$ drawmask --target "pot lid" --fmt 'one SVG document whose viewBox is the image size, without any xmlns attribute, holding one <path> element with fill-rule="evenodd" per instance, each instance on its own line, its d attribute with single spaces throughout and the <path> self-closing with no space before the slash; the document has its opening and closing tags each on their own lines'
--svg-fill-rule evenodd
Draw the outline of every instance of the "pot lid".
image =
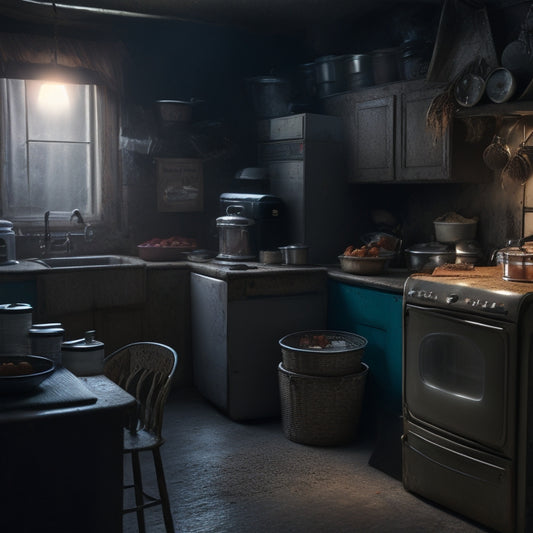
<svg viewBox="0 0 533 533">
<path fill-rule="evenodd" d="M 193 102 L 184 100 L 176 100 L 164 99 L 162 100 L 156 100 L 157 105 L 158 104 L 180 104 L 184 105 L 189 106 L 193 104 Z"/>
<path fill-rule="evenodd" d="M 455 250 L 458 255 L 481 255 L 482 253 L 481 247 L 477 241 L 466 240 L 464 241 L 460 241 L 455 244 Z"/>
<path fill-rule="evenodd" d="M 12 229 L 13 225 L 14 224 L 10 221 L 2 219 L 0 219 L 0 230 L 8 229 Z"/>
<path fill-rule="evenodd" d="M 405 251 L 416 254 L 427 254 L 450 253 L 455 252 L 455 248 L 446 243 L 432 242 L 427 243 L 415 244 Z"/>
<path fill-rule="evenodd" d="M 4 304 L 0 305 L 0 313 L 27 313 L 32 311 L 32 305 L 25 303 L 12 303 L 8 304 Z"/>
<path fill-rule="evenodd" d="M 279 247 L 280 250 L 289 250 L 308 249 L 309 247 L 310 246 L 303 244 L 292 244 L 294 245 L 290 245 Z"/>
<path fill-rule="evenodd" d="M 62 328 L 29 328 L 29 335 L 32 337 L 60 337 L 64 335 L 65 330 Z"/>
<path fill-rule="evenodd" d="M 228 226 L 247 227 L 255 224 L 255 221 L 253 219 L 237 215 L 225 215 L 227 216 L 218 217 L 216 220 L 217 227 Z"/>
<path fill-rule="evenodd" d="M 285 85 L 289 84 L 287 79 L 271 76 L 257 76 L 253 77 L 247 79 L 248 83 L 267 84 L 276 84 Z"/>
<path fill-rule="evenodd" d="M 510 247 L 502 249 L 501 251 L 505 257 L 512 258 L 510 257 L 521 258 L 533 258 L 533 247 L 521 247 L 523 248 L 518 247 Z"/>
<path fill-rule="evenodd" d="M 63 342 L 61 346 L 62 350 L 81 351 L 86 351 L 101 350 L 105 347 L 103 343 L 94 339 L 95 331 L 91 330 L 85 333 L 85 337 L 81 339 L 72 340 Z"/>
</svg>

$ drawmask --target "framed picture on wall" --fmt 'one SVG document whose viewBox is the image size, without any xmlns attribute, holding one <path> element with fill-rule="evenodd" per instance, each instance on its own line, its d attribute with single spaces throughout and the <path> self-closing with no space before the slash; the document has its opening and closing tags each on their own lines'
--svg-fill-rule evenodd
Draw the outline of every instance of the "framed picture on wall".
<svg viewBox="0 0 533 533">
<path fill-rule="evenodd" d="M 157 207 L 159 212 L 191 212 L 203 210 L 203 173 L 202 160 L 198 159 L 180 158 L 156 158 L 157 194 Z"/>
</svg>

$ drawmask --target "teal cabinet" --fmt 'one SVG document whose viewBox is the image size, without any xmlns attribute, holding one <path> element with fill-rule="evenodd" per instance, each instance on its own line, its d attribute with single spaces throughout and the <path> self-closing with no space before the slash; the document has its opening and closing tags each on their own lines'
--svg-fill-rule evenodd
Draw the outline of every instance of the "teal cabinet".
<svg viewBox="0 0 533 533">
<path fill-rule="evenodd" d="M 328 284 L 328 328 L 356 333 L 366 338 L 368 342 L 363 359 L 369 367 L 365 398 L 367 406 L 377 415 L 401 415 L 402 371 L 402 294 L 394 293 L 371 288 L 352 285 L 329 279 Z"/>
<path fill-rule="evenodd" d="M 0 282 L 0 304 L 17 303 L 26 303 L 35 307 L 37 303 L 37 289 L 35 280 L 15 280 L 17 281 Z"/>
</svg>

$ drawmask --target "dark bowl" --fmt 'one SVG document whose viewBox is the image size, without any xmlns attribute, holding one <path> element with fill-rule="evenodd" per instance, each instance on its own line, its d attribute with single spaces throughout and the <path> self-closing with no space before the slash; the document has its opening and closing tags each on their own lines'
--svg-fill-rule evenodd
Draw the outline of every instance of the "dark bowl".
<svg viewBox="0 0 533 533">
<path fill-rule="evenodd" d="M 27 374 L 9 375 L 0 375 L 0 395 L 15 394 L 27 392 L 36 388 L 55 371 L 55 365 L 52 360 L 42 356 L 24 355 L 0 355 L 0 365 L 7 363 L 11 363 L 18 364 L 24 361 L 32 365 L 32 372 Z"/>
</svg>

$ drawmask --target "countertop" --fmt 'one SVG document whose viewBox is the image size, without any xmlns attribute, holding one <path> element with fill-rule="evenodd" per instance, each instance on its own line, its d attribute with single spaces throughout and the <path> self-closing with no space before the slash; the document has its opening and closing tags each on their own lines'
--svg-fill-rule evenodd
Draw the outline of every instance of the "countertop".
<svg viewBox="0 0 533 533">
<path fill-rule="evenodd" d="M 135 399 L 128 393 L 103 375 L 90 376 L 77 378 L 72 375 L 72 379 L 78 379 L 81 384 L 86 387 L 87 391 L 94 395 L 95 399 L 94 401 L 82 403 L 78 405 L 59 406 L 29 407 L 22 407 L 17 409 L 5 410 L 0 413 L 0 425 L 11 422 L 46 417 L 63 417 L 66 415 L 77 415 L 83 413 L 92 414 L 106 411 L 107 410 L 123 410 L 127 411 L 135 406 Z M 59 369 L 62 371 L 67 372 L 65 369 Z"/>
<path fill-rule="evenodd" d="M 192 272 L 225 280 L 243 280 L 272 278 L 272 276 L 290 279 L 326 276 L 341 282 L 355 285 L 364 286 L 397 293 L 402 293 L 404 284 L 410 273 L 405 269 L 391 269 L 380 276 L 365 276 L 346 273 L 341 270 L 339 265 L 307 265 L 297 266 L 276 264 L 275 265 L 249 261 L 243 262 L 234 262 L 214 260 L 206 262 L 176 261 L 165 261 L 159 262 L 147 261 L 134 257 L 126 256 L 131 259 L 135 259 L 132 264 L 110 265 L 70 268 L 49 268 L 33 261 L 21 259 L 15 264 L 0 267 L 0 278 L 7 282 L 11 278 L 37 276 L 50 273 L 71 272 L 78 270 L 95 270 L 144 267 L 148 269 L 186 269 Z"/>
</svg>

